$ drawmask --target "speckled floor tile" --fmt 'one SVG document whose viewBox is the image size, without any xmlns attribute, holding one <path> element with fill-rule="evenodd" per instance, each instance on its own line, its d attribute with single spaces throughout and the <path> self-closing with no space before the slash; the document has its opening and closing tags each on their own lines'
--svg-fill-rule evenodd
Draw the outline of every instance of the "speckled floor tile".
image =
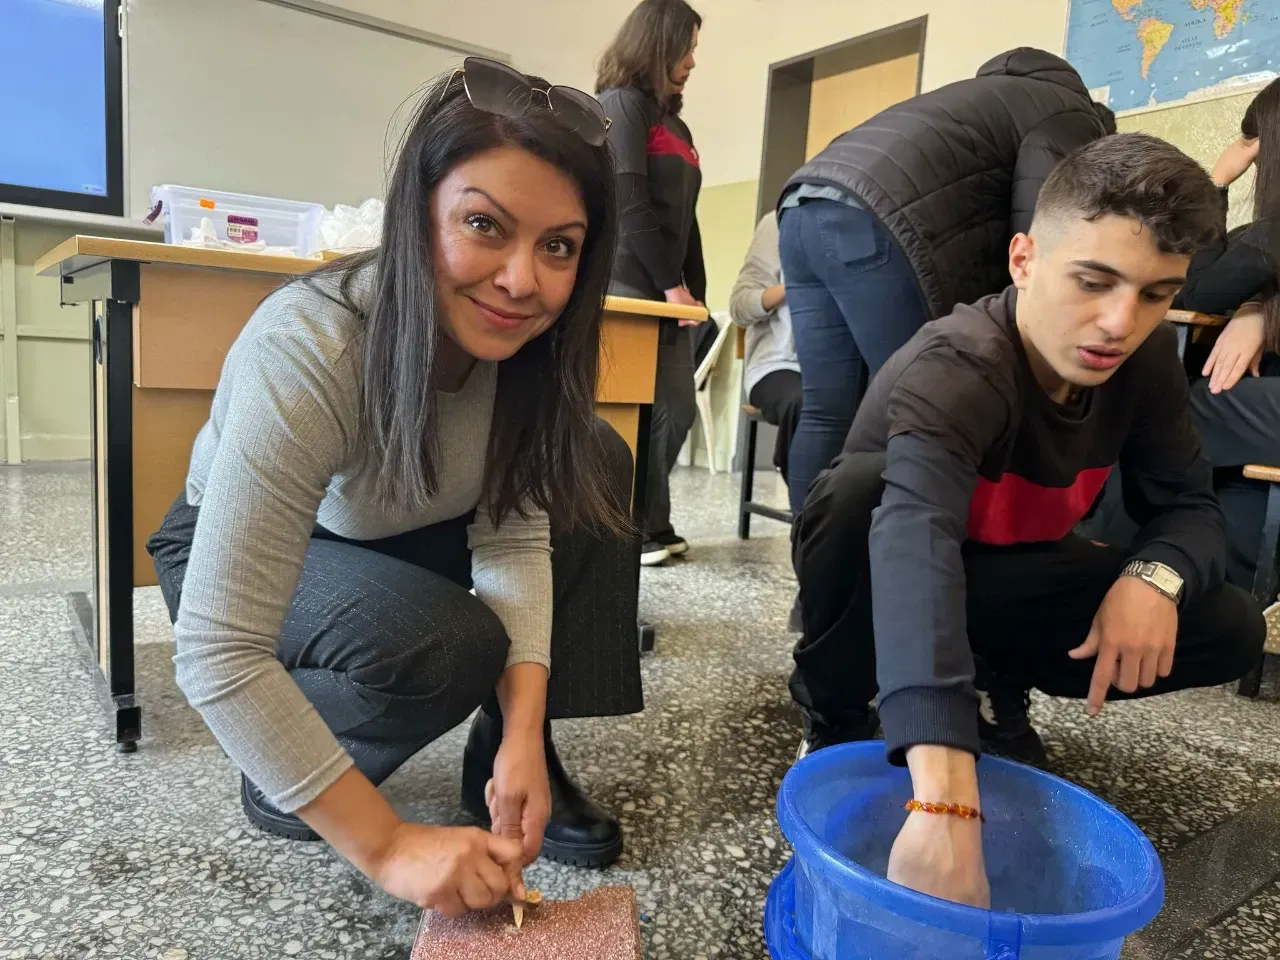
<svg viewBox="0 0 1280 960">
<path fill-rule="evenodd" d="M 1280 956 L 1280 883 L 1273 883 L 1234 910 L 1218 923 L 1197 934 L 1183 947 L 1170 955 L 1171 960 L 1270 960 Z"/>
<path fill-rule="evenodd" d="M 417 910 L 387 897 L 323 847 L 268 839 L 247 826 L 239 810 L 237 773 L 172 683 L 171 634 L 157 590 L 136 593 L 138 685 L 144 708 L 144 740 L 134 756 L 118 756 L 108 748 L 105 721 L 75 650 L 61 594 L 0 594 L 0 958 L 120 957 L 177 960 L 301 957 L 331 960 L 408 957 Z M 640 612 L 658 625 L 658 652 L 644 661 L 647 710 L 637 717 L 560 723 L 556 739 L 567 764 L 591 793 L 621 814 L 628 840 L 623 858 L 608 871 L 587 872 L 539 862 L 526 877 L 550 897 L 572 896 L 601 882 L 636 887 L 648 960 L 765 957 L 760 915 L 767 886 L 788 855 L 774 818 L 775 791 L 794 754 L 800 724 L 785 689 L 791 640 L 784 629 L 794 593 L 785 526 L 757 517 L 750 543 L 736 539 L 736 478 L 680 470 L 674 482 L 677 529 L 691 541 L 690 559 L 644 572 Z M 1211 689 L 1109 708 L 1099 720 L 1086 719 L 1081 704 L 1038 697 L 1033 710 L 1057 771 L 1099 793 L 1135 818 L 1166 857 L 1275 791 L 1280 781 L 1277 705 Z M 19 478 L 25 507 L 0 504 L 0 515 L 17 516 L 46 560 L 50 542 L 87 543 L 88 475 L 32 472 Z M 407 815 L 439 823 L 458 819 L 458 772 L 465 730 L 459 728 L 425 750 L 385 785 L 388 798 Z M 1272 889 L 1203 934 L 1192 956 L 1273 956 L 1265 952 L 1208 953 L 1271 923 L 1280 893 Z M 15 553 L 17 576 L 31 581 L 83 575 L 71 552 L 51 566 Z M 782 503 L 782 484 L 762 472 L 756 496 Z M 0 587 L 15 578 L 2 556 Z M 0 473 L 0 497 L 16 487 Z"/>
<path fill-rule="evenodd" d="M 7 587 L 49 581 L 81 580 L 88 584 L 92 576 L 92 552 L 91 529 L 92 518 L 91 479 L 88 463 L 76 463 L 0 467 L 0 585 Z"/>
</svg>

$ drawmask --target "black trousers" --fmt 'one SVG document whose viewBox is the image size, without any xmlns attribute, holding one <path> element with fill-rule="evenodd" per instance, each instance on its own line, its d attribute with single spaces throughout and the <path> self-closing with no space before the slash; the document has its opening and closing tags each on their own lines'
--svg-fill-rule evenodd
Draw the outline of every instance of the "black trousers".
<svg viewBox="0 0 1280 960">
<path fill-rule="evenodd" d="M 646 540 L 675 535 L 671 519 L 670 475 L 678 462 L 679 454 L 697 416 L 695 381 L 694 342 L 690 329 L 680 327 L 675 320 L 660 321 L 655 375 L 654 396 L 651 412 L 646 487 L 646 501 L 641 507 Z M 608 290 L 611 295 L 665 302 L 661 292 L 639 289 L 614 281 Z"/>
<path fill-rule="evenodd" d="M 1227 580 L 1243 588 L 1251 590 L 1261 544 L 1262 529 L 1270 483 L 1247 479 L 1242 476 L 1242 466 L 1252 463 L 1280 465 L 1280 375 L 1280 358 L 1268 354 L 1264 359 L 1263 377 L 1244 376 L 1231 390 L 1215 395 L 1208 392 L 1208 378 L 1202 379 L 1192 387 L 1191 408 L 1202 437 L 1206 456 L 1215 469 L 1215 488 L 1227 522 L 1228 539 Z"/>
<path fill-rule="evenodd" d="M 784 481 L 788 479 L 788 463 L 790 447 L 802 411 L 802 393 L 801 376 L 798 372 L 789 370 L 778 370 L 765 375 L 752 387 L 747 400 L 760 410 L 766 422 L 778 428 L 772 462 L 780 471 Z"/>
<path fill-rule="evenodd" d="M 865 707 L 877 693 L 875 666 L 877 647 L 872 624 L 873 604 L 910 602 L 909 585 L 872 596 L 867 534 L 883 491 L 883 454 L 845 456 L 817 478 L 793 529 L 793 557 L 799 583 L 804 632 L 796 648 L 791 690 L 797 702 L 833 719 Z M 1053 696 L 1086 697 L 1095 662 L 1072 660 L 1066 653 L 1084 642 L 1100 603 L 1130 557 L 1125 549 L 1099 545 L 1074 535 L 1057 542 L 1001 547 L 964 543 L 967 630 L 971 649 L 998 675 L 1014 677 Z M 1266 631 L 1258 606 L 1246 591 L 1224 584 L 1185 604 L 1180 613 L 1173 673 L 1137 696 L 1229 682 L 1242 676 L 1258 661 Z M 1129 696 L 1112 689 L 1111 697 Z"/>
<path fill-rule="evenodd" d="M 471 559 L 466 541 L 470 515 L 376 541 L 349 541 L 317 528 L 279 641 L 278 658 L 365 775 L 378 784 L 421 749 L 457 725 L 493 695 L 510 643 L 498 617 L 471 593 Z M 636 624 L 639 558 L 638 537 L 620 538 L 581 529 L 552 531 L 554 606 L 548 708 L 549 719 L 630 714 L 643 709 Z M 171 618 L 176 618 L 199 510 L 180 497 L 148 545 Z M 632 460 L 625 442 L 601 421 L 597 426 L 608 433 L 611 475 L 620 504 L 630 499 Z"/>
</svg>

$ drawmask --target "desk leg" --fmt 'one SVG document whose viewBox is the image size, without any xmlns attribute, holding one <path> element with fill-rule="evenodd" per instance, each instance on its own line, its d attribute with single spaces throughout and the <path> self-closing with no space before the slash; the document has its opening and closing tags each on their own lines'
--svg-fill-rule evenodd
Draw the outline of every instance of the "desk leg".
<svg viewBox="0 0 1280 960">
<path fill-rule="evenodd" d="M 635 467 L 635 478 L 633 488 L 633 518 L 640 527 L 643 536 L 643 512 L 647 488 L 647 474 L 650 451 L 650 441 L 652 410 L 652 404 L 639 405 L 639 418 L 634 461 Z M 652 624 L 638 619 L 638 640 L 641 653 L 650 653 L 656 649 L 656 627 Z M 640 575 L 640 568 L 637 564 L 636 576 L 638 582 Z"/>
<path fill-rule="evenodd" d="M 136 700 L 132 596 L 133 592 L 132 360 L 133 334 L 132 303 L 109 299 L 94 302 L 93 337 L 93 411 L 95 572 L 92 604 L 73 596 L 72 607 L 94 660 L 94 675 L 114 714 L 114 739 L 119 752 L 134 752 L 141 735 L 141 709 Z"/>
</svg>

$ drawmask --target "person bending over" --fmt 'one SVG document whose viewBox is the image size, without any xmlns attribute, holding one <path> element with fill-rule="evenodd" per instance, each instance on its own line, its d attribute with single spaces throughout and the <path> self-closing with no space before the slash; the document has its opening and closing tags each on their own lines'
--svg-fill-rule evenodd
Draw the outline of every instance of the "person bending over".
<svg viewBox="0 0 1280 960">
<path fill-rule="evenodd" d="M 789 492 L 793 515 L 799 512 L 813 478 L 839 453 L 868 380 L 926 322 L 1008 286 L 1007 251 L 1011 236 L 1028 228 L 1040 186 L 1058 161 L 1077 148 L 1116 129 L 1110 110 L 1093 103 L 1076 69 L 1058 56 L 1031 48 L 1017 48 L 991 59 L 974 76 L 895 104 L 836 139 L 790 178 L 779 199 L 780 253 L 803 382 L 803 409 L 790 456 Z"/>
<path fill-rule="evenodd" d="M 773 461 L 785 481 L 788 475 L 788 454 L 801 409 L 801 376 L 792 336 L 790 312 L 786 302 L 778 249 L 778 230 L 776 213 L 770 210 L 758 223 L 745 259 L 730 295 L 730 312 L 734 323 L 746 331 L 743 388 L 749 402 L 760 409 L 765 420 L 778 428 Z"/>
<path fill-rule="evenodd" d="M 1257 661 L 1265 632 L 1260 611 L 1247 592 L 1223 583 L 1224 525 L 1188 407 L 1188 389 L 1172 331 L 1160 323 L 1185 276 L 1191 254 L 1221 229 L 1221 207 L 1212 181 L 1195 162 L 1159 138 L 1123 133 L 1098 140 L 1066 158 L 1046 180 L 1030 232 L 1012 238 L 1009 260 L 1013 286 L 926 326 L 890 360 L 871 385 L 841 454 L 815 483 L 794 530 L 794 551 L 804 622 L 791 688 L 806 717 L 805 750 L 873 735 L 877 721 L 868 703 L 876 693 L 889 759 L 909 767 L 916 799 L 981 808 L 975 763 L 982 746 L 1031 762 L 1044 759 L 1044 746 L 1028 722 L 1029 689 L 1087 700 L 1088 713 L 1097 715 L 1109 696 L 1137 696 L 1223 683 L 1240 677 Z M 980 905 L 988 900 L 979 822 L 913 812 L 896 838 L 889 879 L 944 898 Z M 1130 551 L 1085 540 L 1071 533 L 1117 461 L 1123 468 L 1131 512 L 1143 527 Z M 978 688 L 988 693 L 995 716 L 980 718 Z"/>
<path fill-rule="evenodd" d="M 631 460 L 625 442 L 593 416 L 602 316 L 616 233 L 614 182 L 599 104 L 493 62 L 471 58 L 424 95 L 393 168 L 381 245 L 291 283 L 262 302 L 228 353 L 208 422 L 195 441 L 187 485 L 149 545 L 175 629 L 177 682 L 242 773 L 242 801 L 250 821 L 268 832 L 295 839 L 322 838 L 389 893 L 451 915 L 524 895 L 519 869 L 539 854 L 579 865 L 607 865 L 622 846 L 618 823 L 570 781 L 550 739 L 549 719 L 633 713 L 643 708 L 635 631 L 639 542 L 629 526 Z M 462 763 L 462 806 L 490 830 L 405 822 L 375 788 L 421 749 L 477 709 Z"/>
</svg>

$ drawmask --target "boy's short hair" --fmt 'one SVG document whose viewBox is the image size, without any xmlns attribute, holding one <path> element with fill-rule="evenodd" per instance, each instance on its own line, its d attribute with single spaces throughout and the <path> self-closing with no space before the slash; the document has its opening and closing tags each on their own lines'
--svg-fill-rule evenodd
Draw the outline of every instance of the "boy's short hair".
<svg viewBox="0 0 1280 960">
<path fill-rule="evenodd" d="M 1033 224 L 1081 218 L 1091 222 L 1110 214 L 1136 219 L 1151 232 L 1161 253 L 1190 254 L 1216 239 L 1225 230 L 1225 209 L 1219 191 L 1203 168 L 1175 146 L 1159 138 L 1141 133 L 1122 133 L 1106 136 L 1074 151 L 1055 167 L 1040 190 Z"/>
</svg>

